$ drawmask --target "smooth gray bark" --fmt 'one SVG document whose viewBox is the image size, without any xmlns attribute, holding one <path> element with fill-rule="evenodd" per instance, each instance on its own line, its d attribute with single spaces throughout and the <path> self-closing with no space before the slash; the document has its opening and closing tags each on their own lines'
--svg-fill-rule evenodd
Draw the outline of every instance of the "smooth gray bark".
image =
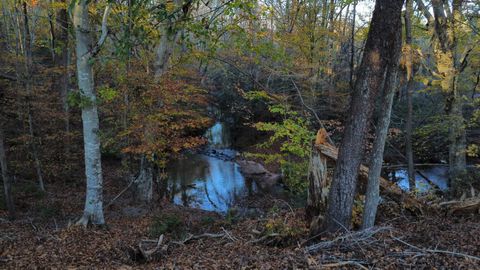
<svg viewBox="0 0 480 270">
<path fill-rule="evenodd" d="M 98 51 L 106 38 L 107 32 L 106 23 L 110 7 L 109 5 L 105 10 L 102 23 L 102 34 L 96 46 L 92 48 L 92 36 L 88 11 L 88 0 L 80 0 L 74 5 L 73 16 L 73 21 L 76 37 L 77 77 L 79 90 L 82 97 L 86 101 L 82 108 L 82 116 L 84 147 L 85 167 L 86 180 L 87 184 L 86 189 L 86 198 L 83 217 L 76 223 L 83 225 L 90 223 L 101 225 L 105 223 L 103 211 L 103 184 L 99 132 L 99 121 L 96 96 L 94 88 L 92 59 Z"/>
</svg>

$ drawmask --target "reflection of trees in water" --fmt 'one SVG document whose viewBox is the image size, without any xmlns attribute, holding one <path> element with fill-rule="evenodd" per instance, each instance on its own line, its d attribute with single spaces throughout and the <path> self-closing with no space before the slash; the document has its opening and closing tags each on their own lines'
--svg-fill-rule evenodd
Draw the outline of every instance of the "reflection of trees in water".
<svg viewBox="0 0 480 270">
<path fill-rule="evenodd" d="M 251 187 L 246 187 L 243 177 L 240 173 L 237 165 L 233 162 L 221 160 L 217 158 L 200 155 L 193 155 L 185 159 L 179 160 L 170 167 L 170 188 L 172 201 L 185 206 L 194 207 L 199 207 L 208 210 L 225 211 L 235 203 L 240 198 L 245 194 L 250 194 L 252 191 Z"/>
</svg>

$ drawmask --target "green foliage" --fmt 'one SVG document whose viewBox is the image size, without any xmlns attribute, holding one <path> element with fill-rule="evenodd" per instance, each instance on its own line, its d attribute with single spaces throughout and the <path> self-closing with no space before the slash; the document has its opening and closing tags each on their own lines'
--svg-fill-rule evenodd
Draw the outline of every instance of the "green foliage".
<svg viewBox="0 0 480 270">
<path fill-rule="evenodd" d="M 160 237 L 160 235 L 168 233 L 173 235 L 178 238 L 182 236 L 185 230 L 185 226 L 184 222 L 181 218 L 176 215 L 172 214 L 165 214 L 154 218 L 152 224 L 150 225 L 149 232 L 150 236 L 156 238 Z"/>
<path fill-rule="evenodd" d="M 67 100 L 67 101 L 70 107 L 72 107 L 85 108 L 93 105 L 93 103 L 92 99 L 86 96 L 80 91 L 71 91 L 68 93 Z"/>
<path fill-rule="evenodd" d="M 267 141 L 256 145 L 260 148 L 268 149 L 278 144 L 280 145 L 280 153 L 271 154 L 255 153 L 248 153 L 249 156 L 261 158 L 267 163 L 277 162 L 280 164 L 284 177 L 284 182 L 293 192 L 298 193 L 305 192 L 307 185 L 308 164 L 311 151 L 311 143 L 314 138 L 314 134 L 309 128 L 309 121 L 294 111 L 290 110 L 288 106 L 280 104 L 269 105 L 269 111 L 275 115 L 280 116 L 282 120 L 275 122 L 260 122 L 253 125 L 259 131 L 269 132 L 271 135 Z M 250 98 L 255 97 L 265 98 L 265 94 L 260 92 L 248 94 Z"/>
<path fill-rule="evenodd" d="M 98 90 L 98 97 L 101 102 L 108 102 L 112 101 L 116 98 L 118 97 L 118 91 L 108 86 L 103 86 L 105 87 L 100 87 Z"/>
</svg>

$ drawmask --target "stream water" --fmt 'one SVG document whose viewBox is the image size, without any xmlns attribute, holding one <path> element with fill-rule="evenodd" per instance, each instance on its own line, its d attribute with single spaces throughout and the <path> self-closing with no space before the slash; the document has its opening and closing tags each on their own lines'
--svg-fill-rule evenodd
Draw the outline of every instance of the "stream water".
<svg viewBox="0 0 480 270">
<path fill-rule="evenodd" d="M 208 148 L 202 153 L 188 154 L 182 159 L 176 160 L 169 165 L 169 179 L 168 184 L 170 192 L 173 196 L 173 203 L 185 206 L 225 213 L 239 200 L 256 192 L 257 188 L 254 182 L 246 180 L 240 172 L 239 165 L 233 161 L 237 152 L 230 148 L 231 144 L 229 130 L 223 122 L 217 122 L 204 134 L 209 142 Z M 421 192 L 426 192 L 438 187 L 442 191 L 447 190 L 448 166 L 431 166 L 418 169 L 422 174 L 416 173 L 416 188 Z M 390 180 L 395 181 L 403 190 L 409 190 L 408 176 L 406 169 L 401 168 L 388 173 Z"/>
<path fill-rule="evenodd" d="M 234 205 L 236 201 L 254 192 L 256 188 L 253 183 L 245 180 L 239 169 L 239 165 L 232 161 L 236 154 L 235 150 L 231 149 L 230 138 L 228 130 L 223 122 L 216 122 L 205 134 L 209 142 L 209 148 L 205 153 L 189 154 L 185 158 L 174 161 L 169 167 L 169 186 L 173 196 L 173 202 L 180 205 L 198 208 L 210 211 L 225 213 Z"/>
<path fill-rule="evenodd" d="M 438 188 L 442 191 L 446 191 L 448 188 L 448 166 L 437 165 L 435 166 L 429 166 L 421 168 L 418 168 L 418 170 L 421 174 L 415 172 L 416 188 L 421 194 L 430 190 Z M 404 167 L 400 169 L 396 170 L 389 174 L 390 180 L 394 181 L 404 190 L 410 190 L 407 171 Z"/>
</svg>

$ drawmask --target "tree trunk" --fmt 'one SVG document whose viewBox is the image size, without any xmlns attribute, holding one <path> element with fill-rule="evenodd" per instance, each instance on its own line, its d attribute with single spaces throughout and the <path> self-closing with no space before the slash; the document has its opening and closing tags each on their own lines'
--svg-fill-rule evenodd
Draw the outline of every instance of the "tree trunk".
<svg viewBox="0 0 480 270">
<path fill-rule="evenodd" d="M 33 93 L 32 92 L 33 88 L 32 81 L 32 66 L 33 62 L 31 44 L 31 37 L 28 16 L 27 6 L 26 2 L 23 2 L 24 31 L 24 46 L 25 68 L 25 75 L 26 101 L 27 112 L 29 133 L 31 142 L 30 143 L 32 149 L 32 153 L 34 161 L 34 165 L 36 172 L 40 190 L 45 191 L 42 171 L 39 157 L 38 150 L 35 138 L 34 125 L 31 102 L 32 97 Z"/>
<path fill-rule="evenodd" d="M 447 122 L 449 129 L 449 185 L 454 193 L 456 192 L 458 180 L 466 171 L 466 136 L 465 123 L 462 112 L 463 108 L 463 102 L 458 83 L 458 77 L 459 69 L 458 60 L 456 56 L 457 52 L 456 23 L 461 22 L 461 14 L 460 10 L 463 0 L 454 0 L 452 4 L 452 12 L 449 19 L 446 16 L 444 3 L 440 0 L 432 0 L 432 6 L 434 14 L 435 23 L 436 41 L 434 44 L 434 53 L 437 64 L 438 73 L 441 77 L 441 87 L 446 96 L 445 109 L 447 116 Z"/>
<path fill-rule="evenodd" d="M 65 123 L 65 132 L 68 134 L 70 131 L 69 108 L 68 102 L 67 102 L 69 86 L 70 77 L 69 64 L 69 36 L 68 32 L 69 26 L 69 20 L 66 7 L 64 9 L 63 7 L 57 12 L 56 19 L 56 23 L 58 28 L 59 38 L 58 36 L 59 42 L 55 45 L 60 46 L 61 50 L 60 55 L 57 54 L 55 61 L 57 65 L 61 67 L 62 73 L 60 79 L 60 93 L 62 105 L 64 113 Z M 66 153 L 68 157 L 69 150 L 68 146 L 70 142 L 66 141 Z M 66 4 L 64 0 L 61 1 Z"/>
<path fill-rule="evenodd" d="M 4 196 L 5 203 L 7 207 L 10 219 L 14 219 L 15 217 L 15 209 L 11 188 L 11 180 L 8 171 L 7 161 L 6 157 L 5 142 L 3 131 L 3 126 L 0 126 L 0 167 L 2 175 L 4 191 Z"/>
<path fill-rule="evenodd" d="M 159 80 L 162 75 L 167 71 L 169 60 L 174 48 L 175 43 L 178 35 L 176 32 L 172 34 L 168 27 L 162 27 L 161 32 L 161 36 L 160 41 L 156 49 L 156 58 L 154 66 L 156 80 Z"/>
<path fill-rule="evenodd" d="M 374 226 L 377 209 L 380 198 L 380 178 L 383 160 L 384 149 L 389 127 L 391 115 L 393 100 L 396 88 L 398 69 L 398 64 L 401 48 L 401 31 L 398 31 L 394 41 L 392 54 L 389 60 L 389 64 L 385 80 L 384 91 L 382 101 L 382 105 L 376 129 L 372 153 L 369 168 L 366 196 L 364 211 L 362 228 L 366 229 Z"/>
<path fill-rule="evenodd" d="M 90 50 L 92 44 L 91 31 L 89 20 L 88 7 L 88 0 L 78 0 L 74 6 L 73 21 L 76 37 L 77 77 L 79 90 L 82 97 L 87 100 L 82 108 L 82 118 L 84 145 L 85 167 L 86 180 L 87 184 L 86 189 L 86 199 L 83 217 L 77 223 L 85 226 L 90 222 L 94 224 L 104 224 L 103 203 L 102 193 L 103 185 L 101 162 L 100 142 L 98 134 L 99 130 L 99 121 L 96 97 L 94 90 L 93 72 L 92 63 L 92 53 Z"/>
<path fill-rule="evenodd" d="M 326 210 L 329 185 L 327 177 L 327 157 L 315 146 L 323 144 L 326 142 L 326 129 L 320 129 L 317 133 L 315 144 L 312 148 L 312 155 L 310 160 L 309 173 L 309 186 L 308 190 L 306 212 L 307 222 L 310 222 L 310 234 L 314 236 L 318 234 L 322 224 L 320 224 L 323 220 L 322 212 Z"/>
<path fill-rule="evenodd" d="M 353 14 L 351 34 L 350 40 L 351 38 L 350 57 L 350 87 L 353 91 L 354 85 L 354 68 L 355 48 L 355 34 L 356 14 L 356 10 L 357 2 L 358 1 L 354 0 L 353 7 Z"/>
<path fill-rule="evenodd" d="M 137 193 L 136 196 L 141 202 L 148 203 L 152 201 L 153 195 L 153 169 L 151 163 L 147 159 L 145 155 L 142 155 L 140 163 L 140 172 L 136 180 L 136 189 Z"/>
<path fill-rule="evenodd" d="M 413 0 L 406 0 L 405 22 L 406 44 L 408 50 L 406 55 L 407 61 L 406 60 L 407 69 L 407 113 L 405 131 L 406 156 L 407 160 L 408 167 L 407 167 L 409 187 L 410 192 L 414 192 L 416 187 L 415 174 L 413 154 L 412 139 L 412 132 L 413 102 L 414 72 L 413 58 L 412 43 L 412 27 L 413 5 Z"/>
<path fill-rule="evenodd" d="M 329 195 L 327 220 L 325 229 L 329 231 L 335 231 L 339 229 L 348 229 L 350 224 L 358 174 L 364 150 L 364 141 L 371 116 L 374 102 L 378 92 L 383 86 L 385 80 L 386 70 L 395 54 L 397 32 L 401 30 L 401 11 L 403 4 L 403 0 L 377 0 L 375 7 L 362 61 L 358 70 L 348 118 L 345 125 L 345 130 L 339 151 L 339 155 Z"/>
</svg>

